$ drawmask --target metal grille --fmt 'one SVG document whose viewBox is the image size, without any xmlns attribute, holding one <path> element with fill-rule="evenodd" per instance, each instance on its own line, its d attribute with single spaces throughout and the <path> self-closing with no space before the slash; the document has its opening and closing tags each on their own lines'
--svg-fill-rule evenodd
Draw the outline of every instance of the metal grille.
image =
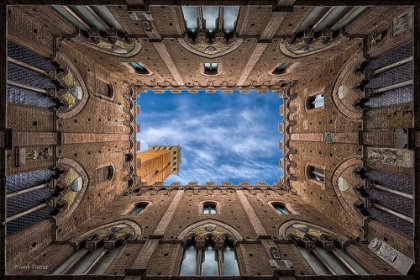
<svg viewBox="0 0 420 280">
<path fill-rule="evenodd" d="M 409 222 L 398 217 L 388 213 L 375 208 L 368 208 L 366 209 L 370 216 L 371 216 L 380 222 L 385 224 L 408 235 L 408 236 L 413 237 L 413 224 Z"/>
<path fill-rule="evenodd" d="M 40 73 L 35 72 L 31 70 L 9 63 L 8 66 L 8 79 L 17 82 L 39 88 L 44 89 L 55 89 L 56 87 L 54 83 L 49 79 Z"/>
<path fill-rule="evenodd" d="M 375 70 L 394 63 L 402 60 L 411 56 L 412 56 L 413 50 L 413 42 L 408 42 L 410 43 L 405 44 L 377 57 L 370 61 L 366 69 L 373 70 Z"/>
<path fill-rule="evenodd" d="M 8 222 L 6 227 L 7 233 L 7 235 L 11 235 L 25 229 L 50 216 L 54 208 L 50 207 L 46 207 L 34 212 L 30 213 L 15 220 Z"/>
<path fill-rule="evenodd" d="M 409 194 L 413 194 L 413 189 L 414 183 L 412 177 L 406 176 L 374 170 L 368 170 L 364 173 L 369 179 L 373 180 L 379 184 L 385 187 Z"/>
<path fill-rule="evenodd" d="M 26 193 L 7 199 L 7 215 L 8 217 L 12 215 L 20 212 L 24 210 L 38 205 L 45 202 L 47 198 L 51 197 L 51 195 L 55 193 L 55 189 L 48 188 L 45 188 L 37 190 L 27 193 Z"/>
<path fill-rule="evenodd" d="M 370 189 L 372 190 L 366 190 L 370 197 L 374 198 L 378 203 L 394 210 L 398 212 L 407 215 L 405 216 L 413 217 L 413 200 L 390 193 L 385 192 L 380 190 Z"/>
<path fill-rule="evenodd" d="M 33 186 L 39 185 L 46 182 L 48 180 L 55 174 L 55 171 L 48 169 L 42 169 L 44 170 L 39 170 L 7 176 L 6 181 L 6 188 L 7 192 L 11 192 L 16 191 L 20 189 L 27 188 Z"/>
<path fill-rule="evenodd" d="M 43 57 L 12 42 L 8 41 L 8 56 L 44 70 L 55 70 L 55 68 L 52 62 L 46 58 Z"/>
<path fill-rule="evenodd" d="M 404 87 L 385 92 L 377 96 L 372 97 L 364 104 L 367 106 L 374 108 L 398 104 L 413 102 L 413 87 L 414 86 L 411 85 Z"/>
<path fill-rule="evenodd" d="M 365 87 L 373 89 L 378 88 L 394 85 L 403 82 L 408 81 L 412 79 L 413 68 L 413 64 L 414 63 L 410 62 L 377 75 L 371 80 L 369 81 Z"/>
<path fill-rule="evenodd" d="M 57 105 L 57 103 L 53 101 L 50 97 L 43 94 L 38 93 L 23 89 L 22 89 L 9 86 L 7 88 L 7 101 L 10 102 L 23 104 L 27 105 L 40 107 L 45 108 L 47 108 L 52 107 Z"/>
</svg>

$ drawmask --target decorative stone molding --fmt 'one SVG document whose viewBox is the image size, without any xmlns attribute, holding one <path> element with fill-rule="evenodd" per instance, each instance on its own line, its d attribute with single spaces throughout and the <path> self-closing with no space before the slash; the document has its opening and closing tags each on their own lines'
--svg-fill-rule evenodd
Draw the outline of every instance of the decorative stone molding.
<svg viewBox="0 0 420 280">
<path fill-rule="evenodd" d="M 397 250 L 392 247 L 385 242 L 375 237 L 374 239 L 369 242 L 368 248 L 382 259 L 388 263 L 401 273 L 403 274 L 407 274 L 411 268 L 414 263 L 412 259 L 404 255 Z"/>
<path fill-rule="evenodd" d="M 207 40 L 204 33 L 198 33 L 197 38 L 195 42 L 187 38 L 181 38 L 177 40 L 184 48 L 193 53 L 202 57 L 209 58 L 211 59 L 223 56 L 237 49 L 242 43 L 244 39 L 237 38 L 233 38 L 227 42 L 223 37 L 218 37 L 211 43 Z"/>
<path fill-rule="evenodd" d="M 381 148 L 367 147 L 366 152 L 366 157 L 368 162 L 380 162 L 384 164 L 398 166 L 406 168 L 414 168 L 414 152 L 411 150 L 401 149 L 385 148 Z"/>
<path fill-rule="evenodd" d="M 62 165 L 67 165 L 73 168 L 78 174 L 82 180 L 83 183 L 80 191 L 78 193 L 77 191 L 77 196 L 73 201 L 72 199 L 72 204 L 69 205 L 69 208 L 64 211 L 59 215 L 56 218 L 56 222 L 57 226 L 61 225 L 67 219 L 71 216 L 76 209 L 83 198 L 89 185 L 89 179 L 86 170 L 79 163 L 74 160 L 68 158 L 64 158 L 62 159 L 58 159 L 57 164 L 59 165 L 64 164 Z"/>
<path fill-rule="evenodd" d="M 118 32 L 114 29 L 109 30 L 106 37 L 102 37 L 96 29 L 91 29 L 93 30 L 89 30 L 89 38 L 79 35 L 71 39 L 89 47 L 96 50 L 110 55 L 127 58 L 131 57 L 137 54 L 141 51 L 142 47 L 140 39 L 129 38 L 123 35 L 118 34 Z"/>
<path fill-rule="evenodd" d="M 336 142 L 335 135 L 335 133 L 333 132 L 325 132 L 324 135 L 324 142 L 327 143 L 331 144 Z"/>
<path fill-rule="evenodd" d="M 66 85 L 66 91 L 60 94 L 60 98 L 67 103 L 67 108 L 58 110 L 56 115 L 60 118 L 65 119 L 73 117 L 82 111 L 88 100 L 89 96 L 87 87 L 80 74 L 76 68 L 66 56 L 60 52 L 56 53 L 56 60 L 67 69 L 59 75 L 58 79 L 62 81 L 62 83 Z"/>
<path fill-rule="evenodd" d="M 340 92 L 340 88 L 346 76 L 353 73 L 353 71 L 360 62 L 364 60 L 362 51 L 358 51 L 350 57 L 341 69 L 332 89 L 332 96 L 331 94 L 333 104 L 339 112 L 347 118 L 353 121 L 360 121 L 363 115 L 363 111 L 355 109 L 351 110 L 344 105 L 341 101 L 339 94 Z"/>
<path fill-rule="evenodd" d="M 303 37 L 297 38 L 285 39 L 279 42 L 279 50 L 285 55 L 289 57 L 296 58 L 307 56 L 321 52 L 338 45 L 348 40 L 344 33 L 340 30 L 340 33 L 334 38 L 332 38 L 332 31 L 327 28 L 322 31 L 322 36 L 315 39 L 313 31 L 308 29 L 304 31 Z"/>
<path fill-rule="evenodd" d="M 413 28 L 413 9 L 410 9 L 409 11 L 400 16 L 396 18 L 392 21 L 392 37 L 396 37 L 400 35 L 405 32 L 405 31 Z"/>
<path fill-rule="evenodd" d="M 342 173 L 348 168 L 352 166 L 363 166 L 363 161 L 358 157 L 354 157 L 352 158 L 348 158 L 340 162 L 335 168 L 332 173 L 331 179 L 333 188 L 336 196 L 341 205 L 345 211 L 344 211 L 347 215 L 351 217 L 352 221 L 356 223 L 359 227 L 363 225 L 363 218 L 360 214 L 353 206 L 348 205 L 343 196 L 340 190 L 338 185 L 338 181 Z"/>
<path fill-rule="evenodd" d="M 203 237 L 210 233 L 220 233 L 220 236 L 224 234 L 228 234 L 236 241 L 242 241 L 242 236 L 237 230 L 230 226 L 226 224 L 219 221 L 210 219 L 204 220 L 191 225 L 184 229 L 177 237 L 178 240 L 184 240 L 189 234 L 194 233 L 199 236 Z M 208 229 L 215 229 L 212 231 L 206 230 Z M 216 231 L 214 230 L 219 229 Z"/>
<path fill-rule="evenodd" d="M 111 234 L 115 235 L 116 239 L 124 237 L 128 234 L 132 235 L 134 239 L 135 238 L 141 236 L 142 230 L 140 226 L 136 223 L 132 221 L 128 220 L 120 220 L 110 223 L 106 224 L 96 228 L 88 231 L 78 236 L 74 241 L 79 243 L 84 240 L 88 240 L 93 238 L 97 240 L 107 237 Z"/>
</svg>

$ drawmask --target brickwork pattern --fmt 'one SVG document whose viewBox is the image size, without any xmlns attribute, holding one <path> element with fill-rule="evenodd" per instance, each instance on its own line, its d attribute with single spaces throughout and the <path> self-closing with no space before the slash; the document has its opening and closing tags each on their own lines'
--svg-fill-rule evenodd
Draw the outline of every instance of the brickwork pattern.
<svg viewBox="0 0 420 280">
<path fill-rule="evenodd" d="M 106 269 L 105 275 L 125 275 L 125 269 L 131 266 L 134 262 L 138 254 L 141 250 L 143 246 L 143 244 L 139 243 L 126 243 L 118 255 L 115 259 L 115 261 L 111 264 L 107 270 Z"/>
<path fill-rule="evenodd" d="M 371 220 L 367 223 L 368 231 L 368 236 L 367 240 L 370 241 L 376 237 L 386 242 L 395 249 L 412 259 L 414 258 L 413 240 L 406 235 L 403 235 L 398 231 L 387 226 L 387 225 L 375 220 Z"/>
<path fill-rule="evenodd" d="M 361 38 L 389 27 L 392 19 L 406 11 L 408 7 L 372 7 L 357 20 L 350 24 L 346 30 L 352 38 L 322 52 L 303 58 L 288 58 L 281 53 L 279 46 L 285 36 L 291 36 L 314 7 L 295 6 L 293 12 L 287 12 L 272 41 L 257 42 L 266 27 L 274 10 L 268 5 L 242 7 L 237 30 L 239 34 L 245 34 L 244 41 L 236 50 L 210 61 L 220 63 L 223 72 L 216 76 L 201 75 L 202 64 L 210 60 L 184 49 L 177 39 L 183 32 L 183 22 L 177 6 L 150 6 L 154 29 L 152 35 L 145 32 L 140 21 L 146 19 L 142 6 L 130 6 L 140 20 L 132 20 L 123 1 L 110 1 L 108 8 L 129 35 L 138 36 L 142 46 L 141 53 L 129 58 L 122 58 L 99 52 L 68 37 L 55 41 L 57 51 L 70 60 L 87 86 L 88 101 L 82 111 L 70 118 L 57 120 L 52 111 L 32 106 L 35 102 L 25 101 L 28 106 L 9 103 L 7 127 L 13 128 L 20 145 L 29 145 L 29 133 L 36 133 L 35 142 L 27 149 L 57 148 L 57 157 L 72 159 L 82 166 L 91 181 L 77 209 L 55 229 L 50 220 L 45 220 L 25 230 L 10 236 L 7 241 L 8 269 L 13 272 L 13 265 L 33 260 L 33 264 L 48 264 L 55 267 L 71 254 L 72 248 L 67 242 L 97 227 L 126 218 L 138 224 L 142 232 L 138 240 L 128 242 L 105 273 L 120 278 L 126 270 L 139 264 L 154 276 L 177 274 L 182 253 L 179 241 L 174 241 L 184 229 L 206 219 L 213 219 L 236 229 L 243 238 L 236 250 L 244 274 L 254 276 L 273 275 L 263 243 L 257 236 L 265 231 L 271 243 L 276 241 L 283 258 L 293 260 L 298 275 L 311 275 L 313 271 L 294 246 L 279 239 L 278 227 L 290 219 L 312 222 L 350 239 L 364 238 L 362 229 L 351 220 L 335 197 L 331 176 L 343 159 L 361 155 L 361 148 L 352 137 L 351 144 L 295 141 L 285 144 L 298 152 L 288 157 L 294 164 L 286 172 L 295 176 L 298 181 L 291 181 L 291 191 L 258 189 L 254 187 L 241 187 L 250 207 L 244 207 L 234 188 L 192 187 L 186 188 L 177 206 L 167 211 L 178 190 L 165 187 L 127 189 L 129 173 L 125 159 L 125 152 L 134 152 L 134 145 L 126 136 L 135 130 L 131 122 L 134 116 L 123 109 L 134 105 L 127 97 L 130 84 L 141 90 L 152 88 L 158 91 L 176 88 L 176 80 L 149 38 L 164 36 L 163 44 L 185 84 L 185 88 L 193 92 L 201 88 L 211 91 L 217 88 L 234 89 L 246 65 L 253 65 L 244 82 L 243 92 L 253 88 L 263 91 L 269 88 L 283 88 L 289 85 L 298 96 L 289 103 L 297 110 L 286 117 L 296 126 L 285 128 L 295 134 L 319 134 L 317 140 L 325 132 L 343 133 L 348 139 L 362 129 L 361 123 L 347 119 L 333 106 L 331 96 L 336 78 L 343 66 L 356 52 L 362 50 L 363 42 Z M 46 57 L 52 57 L 54 53 L 54 35 L 65 35 L 73 32 L 72 26 L 63 22 L 61 17 L 47 6 L 35 11 L 33 6 L 17 6 L 10 9 L 8 39 Z M 381 238 L 408 256 L 413 257 L 413 241 L 406 236 L 372 219 L 367 225 L 366 233 L 369 241 L 374 237 Z M 412 104 L 408 103 L 368 110 L 365 124 L 374 131 L 388 131 L 389 123 L 382 121 L 395 111 L 413 109 Z M 376 56 L 408 40 L 409 31 L 392 40 L 389 34 L 378 46 L 368 46 L 368 54 Z M 348 250 L 351 255 L 358 256 L 363 264 L 370 263 L 379 268 L 377 273 L 393 274 L 382 269 L 384 263 L 372 258 L 363 243 Z M 306 163 L 325 167 L 326 183 L 321 187 L 306 177 Z M 113 178 L 100 184 L 95 183 L 95 170 L 105 164 L 115 166 Z M 325 95 L 325 105 L 323 109 L 311 110 L 306 109 L 306 98 L 322 91 Z M 64 141 L 61 145 L 38 145 L 43 139 L 53 143 L 57 131 L 77 137 L 72 143 Z M 108 83 L 113 88 L 113 99 L 96 97 L 98 80 Z M 215 215 L 202 214 L 201 203 L 208 200 L 220 202 L 220 212 Z M 282 202 L 292 211 L 289 216 L 280 216 L 268 203 L 274 200 Z M 271 75 L 272 69 L 281 62 L 292 62 L 290 73 L 282 75 Z M 136 75 L 128 62 L 143 62 L 151 75 Z M 128 214 L 138 202 L 149 202 L 142 214 L 134 216 Z M 27 170 L 45 168 L 53 164 L 52 160 L 24 166 Z M 163 239 L 157 239 L 153 235 L 160 224 L 164 226 Z M 252 56 L 257 44 L 266 44 L 261 55 Z M 153 258 L 147 259 L 140 253 L 147 243 L 148 253 Z M 24 171 L 24 168 L 8 168 L 10 174 Z M 8 166 L 13 166 L 14 155 L 9 151 Z M 59 28 L 51 27 L 51 18 L 58 21 Z M 47 108 L 51 105 L 44 99 L 42 106 Z M 248 209 L 253 209 L 256 215 L 247 215 Z M 349 80 L 353 83 L 360 77 L 352 76 Z M 165 259 L 171 259 L 169 268 L 161 269 L 169 263 Z M 406 174 L 406 170 L 389 170 Z M 253 224 L 262 227 L 255 232 Z M 56 233 L 56 240 L 65 244 L 53 243 Z M 347 107 L 354 100 L 346 100 Z M 40 270 L 31 273 L 46 273 Z"/>
<path fill-rule="evenodd" d="M 372 252 L 368 248 L 368 244 L 349 244 L 346 248 L 346 250 L 354 259 L 363 264 L 369 273 L 374 274 L 380 274 L 378 275 L 385 274 L 397 275 L 400 273 L 393 268 L 393 267 L 382 261 Z"/>
</svg>

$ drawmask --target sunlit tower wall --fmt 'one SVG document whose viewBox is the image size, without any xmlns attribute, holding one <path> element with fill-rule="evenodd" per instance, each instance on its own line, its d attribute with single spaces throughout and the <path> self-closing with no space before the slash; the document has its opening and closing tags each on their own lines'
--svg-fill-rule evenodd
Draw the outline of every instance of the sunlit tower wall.
<svg viewBox="0 0 420 280">
<path fill-rule="evenodd" d="M 181 146 L 150 146 L 148 150 L 141 152 L 137 154 L 137 171 L 138 183 L 141 183 L 141 185 L 152 185 L 158 182 L 163 182 L 172 174 L 178 174 L 179 172 L 181 160 Z"/>
</svg>

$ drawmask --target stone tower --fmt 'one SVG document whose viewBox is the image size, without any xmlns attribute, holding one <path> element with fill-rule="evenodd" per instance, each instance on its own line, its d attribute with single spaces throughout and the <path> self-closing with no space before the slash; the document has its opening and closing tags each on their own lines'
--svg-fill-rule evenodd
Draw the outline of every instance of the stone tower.
<svg viewBox="0 0 420 280">
<path fill-rule="evenodd" d="M 141 152 L 137 154 L 137 170 L 136 174 L 141 180 L 137 181 L 147 185 L 151 185 L 157 182 L 162 182 L 166 179 L 172 174 L 178 174 L 180 166 L 181 160 L 181 148 L 178 146 L 150 146 L 148 150 Z"/>
</svg>

